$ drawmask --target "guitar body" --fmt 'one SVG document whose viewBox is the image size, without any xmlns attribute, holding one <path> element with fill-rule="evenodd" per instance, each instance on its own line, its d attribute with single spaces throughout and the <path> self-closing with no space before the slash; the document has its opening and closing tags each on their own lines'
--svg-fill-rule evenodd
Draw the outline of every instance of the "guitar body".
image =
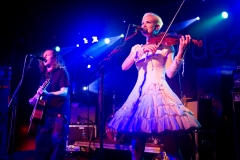
<svg viewBox="0 0 240 160">
<path fill-rule="evenodd" d="M 46 104 L 46 98 L 45 96 L 39 95 L 36 103 L 34 106 L 34 108 L 32 114 L 30 118 L 30 124 L 28 130 L 28 135 L 33 136 L 35 136 L 37 132 L 37 130 L 43 115 L 45 106 Z M 43 82 L 42 88 L 45 89 L 50 82 L 51 78 L 52 77 L 48 77 L 44 83 Z"/>
<path fill-rule="evenodd" d="M 28 134 L 34 136 L 36 135 L 37 129 L 39 125 L 43 115 L 45 104 L 45 102 L 42 98 L 41 100 L 39 99 L 35 105 L 33 110 L 32 115 L 30 119 L 30 124 L 28 130 Z"/>
</svg>

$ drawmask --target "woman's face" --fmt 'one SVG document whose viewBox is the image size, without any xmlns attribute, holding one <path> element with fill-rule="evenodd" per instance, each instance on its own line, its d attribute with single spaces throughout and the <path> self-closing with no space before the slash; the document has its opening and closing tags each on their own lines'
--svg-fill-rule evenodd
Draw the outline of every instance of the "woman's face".
<svg viewBox="0 0 240 160">
<path fill-rule="evenodd" d="M 45 51 L 43 54 L 43 58 L 47 59 L 46 60 L 46 62 L 44 62 L 44 65 L 48 67 L 52 66 L 54 63 L 56 59 L 55 58 L 53 54 L 53 51 L 49 50 Z"/>
<path fill-rule="evenodd" d="M 147 37 L 149 37 L 153 36 L 153 33 L 155 29 L 159 29 L 158 26 L 159 26 L 156 22 L 156 17 L 150 15 L 144 16 L 142 20 L 141 27 L 145 30 L 147 31 L 142 33 L 142 34 Z"/>
</svg>

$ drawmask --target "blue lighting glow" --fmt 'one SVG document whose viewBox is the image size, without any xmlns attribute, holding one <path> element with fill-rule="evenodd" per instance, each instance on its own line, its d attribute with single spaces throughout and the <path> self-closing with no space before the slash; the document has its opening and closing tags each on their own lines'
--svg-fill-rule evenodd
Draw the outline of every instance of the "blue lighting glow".
<svg viewBox="0 0 240 160">
<path fill-rule="evenodd" d="M 110 43 L 110 39 L 109 38 L 105 38 L 105 41 L 104 39 L 105 44 L 109 44 Z"/>
<path fill-rule="evenodd" d="M 222 18 L 226 19 L 227 17 L 228 19 L 228 13 L 224 11 L 223 13 L 222 11 Z"/>
<path fill-rule="evenodd" d="M 55 49 L 55 51 L 59 52 L 60 51 L 60 47 L 58 46 L 56 46 Z"/>
</svg>

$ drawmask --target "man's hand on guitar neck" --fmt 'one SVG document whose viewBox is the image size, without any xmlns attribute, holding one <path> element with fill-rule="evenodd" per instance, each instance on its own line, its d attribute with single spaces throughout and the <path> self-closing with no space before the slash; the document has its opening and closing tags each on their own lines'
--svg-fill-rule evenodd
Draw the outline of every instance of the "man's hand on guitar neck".
<svg viewBox="0 0 240 160">
<path fill-rule="evenodd" d="M 36 94 L 30 99 L 29 100 L 29 104 L 34 105 L 36 104 L 38 99 L 40 95 L 48 95 L 49 94 L 45 89 L 44 91 L 40 85 L 39 89 L 38 89 Z"/>
<path fill-rule="evenodd" d="M 38 90 L 37 89 L 37 94 L 40 95 L 44 95 L 48 96 L 49 94 L 49 92 L 48 92 L 40 86 Z"/>
</svg>

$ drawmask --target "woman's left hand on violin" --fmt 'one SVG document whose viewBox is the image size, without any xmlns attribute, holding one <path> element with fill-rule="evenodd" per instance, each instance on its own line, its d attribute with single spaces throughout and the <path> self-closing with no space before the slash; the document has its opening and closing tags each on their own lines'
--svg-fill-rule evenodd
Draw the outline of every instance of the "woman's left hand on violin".
<svg viewBox="0 0 240 160">
<path fill-rule="evenodd" d="M 180 41 L 179 47 L 179 51 L 183 51 L 182 52 L 188 48 L 188 47 L 191 42 L 191 36 L 189 35 L 184 35 L 186 36 L 181 36 Z"/>
</svg>

